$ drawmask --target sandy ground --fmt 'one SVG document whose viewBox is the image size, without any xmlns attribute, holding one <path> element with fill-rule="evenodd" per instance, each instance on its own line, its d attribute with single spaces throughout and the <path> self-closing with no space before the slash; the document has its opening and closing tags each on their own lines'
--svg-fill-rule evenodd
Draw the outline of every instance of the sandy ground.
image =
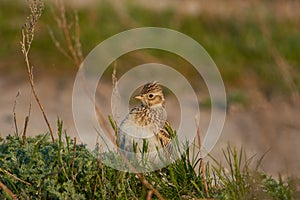
<svg viewBox="0 0 300 200">
<path fill-rule="evenodd" d="M 222 134 L 212 152 L 212 155 L 219 159 L 223 158 L 221 149 L 226 147 L 228 143 L 239 148 L 242 146 L 246 148 L 249 156 L 256 154 L 258 158 L 268 151 L 262 165 L 263 170 L 274 175 L 281 173 L 285 175 L 300 175 L 300 103 L 292 103 L 281 100 L 268 102 L 256 98 L 257 103 L 253 104 L 253 108 L 245 108 L 234 105 L 230 107 L 227 115 L 225 125 Z M 78 137 L 74 125 L 72 113 L 72 95 L 73 79 L 64 77 L 49 78 L 43 77 L 36 80 L 36 86 L 47 115 L 54 130 L 56 127 L 56 123 L 58 115 L 64 121 L 64 127 L 69 135 Z M 2 76 L 0 79 L 0 133 L 1 137 L 15 133 L 13 118 L 13 105 L 19 90 L 20 94 L 17 99 L 16 116 L 18 127 L 18 131 L 22 132 L 25 117 L 28 113 L 28 109 L 30 96 L 30 88 L 24 76 Z M 35 101 L 33 99 L 28 135 L 44 134 L 47 130 L 44 121 Z M 202 110 L 202 122 L 207 123 L 210 118 L 209 110 Z M 101 91 L 101 93 L 107 93 L 110 89 L 109 82 Z M 174 123 L 179 120 L 176 118 L 172 118 L 173 113 L 169 111 L 168 115 Z"/>
</svg>

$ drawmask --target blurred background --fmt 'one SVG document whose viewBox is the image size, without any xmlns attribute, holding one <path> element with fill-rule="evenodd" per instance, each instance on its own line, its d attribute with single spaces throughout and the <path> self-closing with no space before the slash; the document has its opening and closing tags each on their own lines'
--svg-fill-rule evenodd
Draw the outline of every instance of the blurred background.
<svg viewBox="0 0 300 200">
<path fill-rule="evenodd" d="M 57 117 L 62 119 L 67 133 L 72 136 L 76 136 L 72 113 L 72 86 L 80 61 L 100 42 L 122 31 L 137 27 L 152 26 L 174 29 L 191 37 L 200 43 L 210 55 L 220 70 L 226 88 L 228 105 L 226 122 L 220 139 L 211 154 L 218 159 L 222 158 L 222 149 L 228 144 L 238 147 L 245 147 L 250 156 L 256 154 L 258 158 L 266 153 L 262 166 L 265 171 L 274 175 L 280 173 L 287 176 L 300 175 L 300 104 L 299 100 L 300 82 L 300 1 L 245 1 L 231 0 L 227 1 L 167 0 L 159 2 L 155 0 L 98 1 L 74 0 L 72 1 L 45 1 L 43 14 L 37 25 L 34 39 L 29 56 L 31 61 L 36 88 L 53 129 L 55 130 Z M 33 103 L 27 132 L 31 135 L 43 134 L 48 131 L 41 114 L 32 96 L 20 44 L 22 38 L 21 29 L 29 13 L 29 9 L 25 1 L 0 0 L 0 136 L 4 137 L 9 134 L 15 134 L 13 107 L 16 101 L 15 111 L 19 132 L 23 130 L 25 118 L 28 114 L 30 99 Z M 118 78 L 133 66 L 145 63 L 156 62 L 166 64 L 180 70 L 193 84 L 198 83 L 200 79 L 186 61 L 172 54 L 159 51 L 146 50 L 133 52 L 118 59 L 116 66 Z M 210 115 L 210 101 L 204 84 L 194 89 L 199 92 L 199 102 L 203 116 L 203 122 L 208 122 Z M 99 92 L 99 98 L 106 98 L 111 92 L 113 65 L 102 76 L 103 85 Z M 169 117 L 177 123 L 176 113 L 169 113 Z M 73 54 L 70 44 L 74 44 L 75 56 Z"/>
</svg>

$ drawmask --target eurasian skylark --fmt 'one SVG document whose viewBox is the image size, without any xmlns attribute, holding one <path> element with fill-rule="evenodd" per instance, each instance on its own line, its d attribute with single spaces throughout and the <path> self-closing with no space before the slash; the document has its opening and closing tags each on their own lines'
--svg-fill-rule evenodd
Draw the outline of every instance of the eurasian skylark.
<svg viewBox="0 0 300 200">
<path fill-rule="evenodd" d="M 165 100 L 162 88 L 156 81 L 152 81 L 144 85 L 144 86 L 139 95 L 135 96 L 135 98 L 141 100 L 141 105 L 133 108 L 121 123 L 119 128 L 118 133 L 117 143 L 122 151 L 124 151 L 126 155 L 130 154 L 132 155 L 135 153 L 144 153 L 145 151 L 149 153 L 155 153 L 162 148 L 166 148 L 166 150 L 170 153 L 171 137 L 166 127 L 168 126 L 167 118 L 167 114 L 165 108 Z M 128 160 L 132 158 L 127 156 Z"/>
</svg>

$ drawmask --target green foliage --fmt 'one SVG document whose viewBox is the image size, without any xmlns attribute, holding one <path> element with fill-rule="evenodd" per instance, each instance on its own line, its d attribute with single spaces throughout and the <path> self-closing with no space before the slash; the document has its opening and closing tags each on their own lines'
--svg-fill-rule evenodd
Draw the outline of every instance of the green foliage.
<svg viewBox="0 0 300 200">
<path fill-rule="evenodd" d="M 254 156 L 248 159 L 245 152 L 242 147 L 239 153 L 238 153 L 236 148 L 232 148 L 228 145 L 227 149 L 223 150 L 223 154 L 226 161 L 227 166 L 225 167 L 215 160 L 218 166 L 213 166 L 213 172 L 217 174 L 218 179 L 217 184 L 219 188 L 222 188 L 219 198 L 224 199 L 236 200 L 243 199 L 293 199 L 292 185 L 288 182 L 284 182 L 280 176 L 278 181 L 262 172 L 261 173 L 258 169 L 263 157 L 261 157 L 254 167 L 251 167 Z"/>
<path fill-rule="evenodd" d="M 21 199 L 134 199 L 145 198 L 148 192 L 139 177 L 135 174 L 116 170 L 101 164 L 100 160 L 94 155 L 83 145 L 74 144 L 74 140 L 70 139 L 65 132 L 63 134 L 62 122 L 58 120 L 58 138 L 54 143 L 50 142 L 49 134 L 41 135 L 34 137 L 28 137 L 25 146 L 21 137 L 13 136 L 9 136 L 0 143 L 0 181 Z M 205 167 L 205 175 L 207 179 L 208 193 L 209 197 L 217 199 L 294 199 L 292 188 L 296 188 L 291 181 L 285 181 L 281 178 L 277 180 L 263 173 L 258 171 L 259 160 L 254 169 L 250 165 L 253 158 L 247 159 L 243 150 L 239 152 L 229 146 L 224 153 L 227 169 L 217 162 L 216 165 L 207 164 Z M 163 197 L 167 199 L 178 199 L 207 198 L 203 173 L 200 172 L 200 167 L 203 160 L 197 159 L 195 155 L 190 155 L 190 150 L 188 149 L 181 156 L 181 158 L 163 169 L 153 172 L 145 173 L 144 176 Z M 1 190 L 0 193 L 0 199 L 8 199 L 10 198 L 6 192 Z M 100 158 L 103 159 L 109 159 L 109 153 Z"/>
</svg>

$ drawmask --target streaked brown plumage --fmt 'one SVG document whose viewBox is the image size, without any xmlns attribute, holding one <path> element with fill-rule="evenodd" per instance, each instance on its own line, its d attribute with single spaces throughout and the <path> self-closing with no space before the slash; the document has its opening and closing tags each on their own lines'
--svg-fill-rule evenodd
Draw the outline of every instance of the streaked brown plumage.
<svg viewBox="0 0 300 200">
<path fill-rule="evenodd" d="M 152 81 L 144 85 L 144 86 L 139 95 L 134 97 L 141 101 L 141 105 L 133 108 L 122 122 L 120 125 L 118 133 L 118 139 L 117 141 L 121 149 L 127 152 L 134 152 L 133 144 L 136 143 L 139 151 L 141 151 L 143 144 L 144 139 L 146 139 L 148 143 L 148 152 L 153 152 L 163 147 L 168 147 L 171 141 L 170 135 L 166 129 L 166 125 L 168 125 L 166 112 L 165 109 L 165 101 L 162 88 L 156 81 Z"/>
</svg>

